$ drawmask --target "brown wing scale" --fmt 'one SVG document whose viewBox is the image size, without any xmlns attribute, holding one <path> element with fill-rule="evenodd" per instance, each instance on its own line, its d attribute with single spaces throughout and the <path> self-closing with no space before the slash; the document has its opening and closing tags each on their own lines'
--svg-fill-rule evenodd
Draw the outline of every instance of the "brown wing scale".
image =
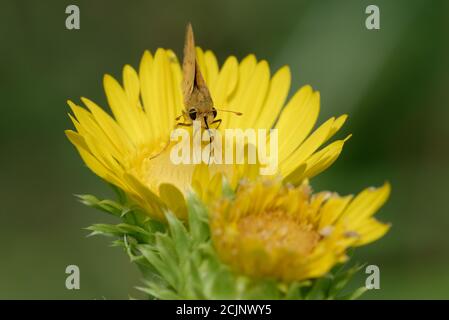
<svg viewBox="0 0 449 320">
<path fill-rule="evenodd" d="M 207 112 L 212 108 L 213 104 L 211 96 L 201 72 L 196 58 L 195 47 L 195 43 L 193 31 L 191 24 L 187 25 L 184 49 L 183 68 L 183 79 L 182 88 L 185 106 L 187 110 L 191 107 L 196 107 L 201 112 Z"/>
</svg>

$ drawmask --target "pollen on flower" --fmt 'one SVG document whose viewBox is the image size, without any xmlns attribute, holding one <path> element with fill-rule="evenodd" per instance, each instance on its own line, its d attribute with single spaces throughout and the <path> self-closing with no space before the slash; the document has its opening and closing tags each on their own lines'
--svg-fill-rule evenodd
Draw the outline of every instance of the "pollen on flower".
<svg viewBox="0 0 449 320">
<path fill-rule="evenodd" d="M 353 231 L 347 231 L 343 234 L 347 237 L 350 238 L 355 238 L 359 237 L 359 234 L 357 232 Z"/>
<path fill-rule="evenodd" d="M 212 206 L 210 222 L 213 243 L 219 257 L 235 271 L 253 277 L 272 278 L 287 282 L 296 281 L 323 276 L 336 264 L 345 260 L 347 248 L 372 242 L 385 234 L 390 226 L 371 217 L 379 207 L 365 206 L 360 208 L 357 213 L 364 217 L 355 223 L 348 220 L 360 203 L 369 203 L 376 200 L 380 206 L 387 198 L 390 186 L 386 185 L 371 192 L 362 192 L 351 201 L 352 197 L 340 197 L 336 193 L 324 192 L 313 194 L 309 185 L 305 183 L 297 187 L 282 185 L 282 181 L 275 179 L 252 181 L 239 186 L 234 199 L 223 199 Z"/>
<path fill-rule="evenodd" d="M 328 226 L 324 227 L 322 230 L 321 229 L 319 233 L 324 237 L 330 236 L 334 228 L 333 226 Z"/>
<path fill-rule="evenodd" d="M 266 250 L 270 252 L 277 250 L 286 250 L 294 252 L 298 254 L 305 255 L 310 253 L 316 245 L 320 237 L 320 235 L 309 227 L 300 224 L 292 218 L 287 216 L 282 212 L 277 211 L 275 212 L 266 212 L 256 215 L 249 215 L 242 218 L 238 223 L 238 227 L 242 241 L 249 239 L 256 241 L 258 240 L 266 242 Z"/>
</svg>

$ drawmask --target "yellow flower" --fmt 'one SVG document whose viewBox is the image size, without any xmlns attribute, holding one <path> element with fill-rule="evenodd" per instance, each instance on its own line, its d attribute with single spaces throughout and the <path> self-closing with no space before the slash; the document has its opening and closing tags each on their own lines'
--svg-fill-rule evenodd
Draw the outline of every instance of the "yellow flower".
<svg viewBox="0 0 449 320">
<path fill-rule="evenodd" d="M 68 101 L 74 116 L 70 115 L 76 130 L 66 130 L 66 135 L 75 146 L 88 167 L 100 177 L 122 189 L 150 215 L 156 218 L 164 217 L 154 202 L 159 198 L 164 202 L 171 205 L 178 216 L 185 217 L 185 210 L 182 204 L 183 196 L 192 186 L 204 193 L 208 190 L 210 181 L 218 173 L 225 175 L 231 181 L 237 181 L 246 174 L 245 170 L 229 165 L 211 165 L 207 167 L 195 165 L 175 165 L 170 160 L 170 134 L 176 125 L 175 119 L 184 108 L 180 83 L 182 79 L 181 67 L 174 53 L 170 50 L 158 49 L 154 56 L 147 50 L 143 55 L 138 72 L 127 64 L 123 70 L 123 85 L 107 74 L 104 78 L 104 87 L 112 116 L 89 99 L 81 98 L 85 108 Z M 279 153 L 278 173 L 287 181 L 296 184 L 321 172 L 333 163 L 340 154 L 345 140 L 338 140 L 319 150 L 340 128 L 346 120 L 346 115 L 328 120 L 312 133 L 319 111 L 320 95 L 309 86 L 304 86 L 293 95 L 286 104 L 286 100 L 290 87 L 290 71 L 286 65 L 271 76 L 267 61 L 257 61 L 254 55 L 249 55 L 240 62 L 231 55 L 219 69 L 216 57 L 211 51 L 204 52 L 197 47 L 197 59 L 216 106 L 242 112 L 242 116 L 219 112 L 218 117 L 222 119 L 220 130 L 230 128 L 278 129 Z"/>
<path fill-rule="evenodd" d="M 387 183 L 379 189 L 367 188 L 355 197 L 349 196 L 341 197 L 334 193 L 324 192 L 313 194 L 306 181 L 298 187 L 286 186 L 277 180 L 265 180 L 243 184 L 239 187 L 234 200 L 224 199 L 217 202 L 211 211 L 210 223 L 213 243 L 220 258 L 238 272 L 255 277 L 272 278 L 287 282 L 319 277 L 328 272 L 336 264 L 346 260 L 345 252 L 349 247 L 360 246 L 376 240 L 384 235 L 391 225 L 382 223 L 373 218 L 374 213 L 384 204 L 390 194 L 390 187 Z"/>
</svg>

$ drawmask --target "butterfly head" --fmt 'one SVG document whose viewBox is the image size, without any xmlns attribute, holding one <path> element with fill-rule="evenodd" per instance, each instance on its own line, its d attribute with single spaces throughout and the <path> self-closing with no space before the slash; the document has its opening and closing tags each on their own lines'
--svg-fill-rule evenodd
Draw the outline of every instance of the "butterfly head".
<svg viewBox="0 0 449 320">
<path fill-rule="evenodd" d="M 188 116 L 191 121 L 200 121 L 203 128 L 209 128 L 210 124 L 214 121 L 217 116 L 217 111 L 214 107 L 210 108 L 192 107 L 191 106 L 188 110 Z"/>
</svg>

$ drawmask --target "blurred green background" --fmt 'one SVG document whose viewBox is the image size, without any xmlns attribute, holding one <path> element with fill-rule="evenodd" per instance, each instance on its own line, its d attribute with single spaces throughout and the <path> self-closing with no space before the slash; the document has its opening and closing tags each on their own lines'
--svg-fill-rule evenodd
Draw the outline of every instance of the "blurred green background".
<svg viewBox="0 0 449 320">
<path fill-rule="evenodd" d="M 139 284 L 139 273 L 120 249 L 109 247 L 108 238 L 86 238 L 87 232 L 83 228 L 93 223 L 111 221 L 106 215 L 83 206 L 74 199 L 74 193 L 91 193 L 101 196 L 111 196 L 110 189 L 85 167 L 74 149 L 64 136 L 63 130 L 72 126 L 68 118 L 66 100 L 86 96 L 106 106 L 101 80 L 104 73 L 120 76 L 122 66 L 127 63 L 137 66 L 143 50 L 161 47 L 172 48 L 180 55 L 186 22 L 193 21 L 199 46 L 214 50 L 221 63 L 228 55 L 235 54 L 239 59 L 250 53 L 269 61 L 272 72 L 285 64 L 290 64 L 293 76 L 292 91 L 307 83 L 321 92 L 322 102 L 320 122 L 332 115 L 349 113 L 350 117 L 340 136 L 353 133 L 340 158 L 330 169 L 312 181 L 315 188 L 337 190 L 342 194 L 357 192 L 368 185 L 379 185 L 389 179 L 393 187 L 391 198 L 378 216 L 393 223 L 390 233 L 380 241 L 355 252 L 354 260 L 379 265 L 381 272 L 381 289 L 368 292 L 364 297 L 378 299 L 400 298 L 449 298 L 449 205 L 447 199 L 449 169 L 449 1 L 400 0 L 346 1 L 244 1 L 240 0 L 214 1 L 27 1 L 1 0 L 0 9 L 0 109 L 0 201 L 0 298 L 112 299 L 142 296 L 133 287 Z M 379 5 L 381 13 L 381 30 L 371 32 L 365 28 L 365 7 L 370 4 Z M 74 263 L 81 268 L 81 290 L 68 291 L 65 287 L 65 267 Z M 79 5 L 81 13 L 81 30 L 71 31 L 65 29 L 65 7 L 70 4 Z M 365 274 L 353 281 L 353 286 L 363 286 Z"/>
</svg>

